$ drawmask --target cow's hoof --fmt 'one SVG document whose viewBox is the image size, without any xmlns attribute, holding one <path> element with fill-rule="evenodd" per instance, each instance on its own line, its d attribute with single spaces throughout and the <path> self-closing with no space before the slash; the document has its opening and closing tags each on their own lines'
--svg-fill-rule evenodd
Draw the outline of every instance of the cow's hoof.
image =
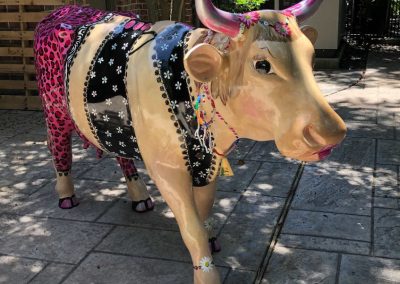
<svg viewBox="0 0 400 284">
<path fill-rule="evenodd" d="M 216 237 L 214 237 L 209 239 L 209 245 L 211 253 L 215 253 L 220 252 L 222 248 L 221 247 L 221 246 Z"/>
<path fill-rule="evenodd" d="M 151 198 L 150 197 L 145 200 L 133 201 L 132 202 L 132 210 L 138 213 L 142 213 L 153 210 L 154 208 L 154 204 Z"/>
<path fill-rule="evenodd" d="M 64 209 L 70 209 L 75 207 L 79 205 L 79 202 L 75 195 L 70 196 L 72 197 L 67 197 L 59 199 L 59 203 L 58 204 L 59 208 Z"/>
</svg>

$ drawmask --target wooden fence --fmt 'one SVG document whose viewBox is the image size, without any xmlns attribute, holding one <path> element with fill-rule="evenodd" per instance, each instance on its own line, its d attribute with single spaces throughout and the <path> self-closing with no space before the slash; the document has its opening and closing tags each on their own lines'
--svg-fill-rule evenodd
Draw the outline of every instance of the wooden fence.
<svg viewBox="0 0 400 284">
<path fill-rule="evenodd" d="M 33 35 L 36 24 L 57 7 L 68 4 L 86 4 L 86 0 L 20 0 L 0 0 L 0 109 L 41 109 L 40 101 L 37 95 L 37 88 L 35 78 L 35 74 L 33 56 Z"/>
<path fill-rule="evenodd" d="M 28 109 L 32 110 L 41 108 L 41 103 L 37 91 L 37 87 L 35 75 L 33 53 L 33 40 L 35 25 L 53 10 L 60 6 L 68 4 L 95 5 L 101 3 L 107 8 L 122 11 L 134 11 L 140 15 L 143 20 L 149 21 L 165 20 L 171 18 L 174 20 L 192 23 L 192 0 L 0 0 L 0 109 Z"/>
</svg>

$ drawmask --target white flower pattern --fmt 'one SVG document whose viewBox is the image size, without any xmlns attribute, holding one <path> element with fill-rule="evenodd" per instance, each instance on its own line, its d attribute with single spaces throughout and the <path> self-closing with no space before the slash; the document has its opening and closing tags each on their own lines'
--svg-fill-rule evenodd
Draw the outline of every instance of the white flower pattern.
<svg viewBox="0 0 400 284">
<path fill-rule="evenodd" d="M 186 71 L 182 71 L 181 74 L 181 79 L 186 79 L 187 77 L 187 72 Z"/>
<path fill-rule="evenodd" d="M 167 45 L 169 44 L 164 44 L 161 48 L 161 50 L 165 51 L 166 50 L 167 50 L 169 46 Z"/>
<path fill-rule="evenodd" d="M 124 119 L 125 115 L 125 114 L 123 111 L 119 111 L 118 113 L 118 117 L 122 119 Z"/>
<path fill-rule="evenodd" d="M 172 54 L 170 58 L 170 61 L 175 62 L 176 61 L 178 57 L 177 54 Z"/>
<path fill-rule="evenodd" d="M 173 101 L 171 101 L 170 104 L 173 110 L 174 109 L 177 107 L 177 103 L 179 103 L 175 100 Z"/>
<path fill-rule="evenodd" d="M 164 73 L 164 78 L 169 79 L 171 78 L 172 74 L 169 70 L 165 72 Z"/>
<path fill-rule="evenodd" d="M 128 43 L 124 43 L 122 47 L 121 48 L 122 50 L 126 50 L 127 46 L 128 48 Z"/>
</svg>

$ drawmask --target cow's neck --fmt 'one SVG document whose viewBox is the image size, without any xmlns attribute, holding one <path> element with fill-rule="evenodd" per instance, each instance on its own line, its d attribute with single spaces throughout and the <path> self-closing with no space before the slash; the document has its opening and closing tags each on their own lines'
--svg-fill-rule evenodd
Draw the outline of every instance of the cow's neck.
<svg viewBox="0 0 400 284">
<path fill-rule="evenodd" d="M 215 136 L 216 148 L 217 152 L 227 154 L 231 147 L 239 137 L 237 136 L 239 135 L 236 121 L 237 121 L 229 107 L 229 105 L 225 105 L 219 97 L 215 101 L 215 106 L 216 110 L 220 113 L 221 117 L 216 117 L 214 123 L 212 130 Z"/>
<path fill-rule="evenodd" d="M 229 105 L 222 102 L 220 98 L 214 99 L 211 92 L 211 83 L 199 85 L 197 85 L 195 97 L 202 95 L 204 96 L 200 103 L 199 109 L 205 114 L 204 119 L 207 123 L 211 121 L 209 128 L 213 135 L 215 146 L 215 152 L 221 155 L 226 155 L 230 150 L 238 138 L 237 127 L 237 120 L 230 109 Z"/>
<path fill-rule="evenodd" d="M 224 94 L 229 91 L 223 87 L 227 85 L 223 77 L 205 85 L 209 87 L 210 95 L 214 97 L 215 111 L 212 106 L 210 99 L 207 98 L 202 104 L 202 106 L 207 114 L 205 118 L 209 121 L 213 112 L 216 112 L 212 123 L 210 129 L 215 139 L 215 148 L 218 153 L 226 154 L 237 139 L 236 131 L 239 125 L 237 117 L 233 113 L 228 99 L 228 103 Z M 189 50 L 196 45 L 206 41 L 216 47 L 222 52 L 229 46 L 229 38 L 227 43 L 227 37 L 222 34 L 210 33 L 209 30 L 200 28 L 191 31 L 189 40 L 188 41 L 188 50 Z M 194 92 L 192 96 L 197 97 L 199 93 L 199 88 L 193 88 Z M 218 112 L 220 116 L 217 115 Z"/>
</svg>

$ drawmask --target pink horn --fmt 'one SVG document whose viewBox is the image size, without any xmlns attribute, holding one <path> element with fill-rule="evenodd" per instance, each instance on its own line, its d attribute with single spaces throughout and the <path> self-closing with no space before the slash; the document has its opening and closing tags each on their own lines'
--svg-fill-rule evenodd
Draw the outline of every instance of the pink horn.
<svg viewBox="0 0 400 284">
<path fill-rule="evenodd" d="M 304 21 L 308 18 L 310 17 L 316 12 L 323 0 L 304 0 L 284 10 L 283 12 L 287 12 L 292 14 L 295 15 L 299 23 L 303 22 Z"/>
<path fill-rule="evenodd" d="M 212 4 L 211 0 L 195 0 L 196 12 L 201 22 L 208 28 L 216 32 L 219 32 L 231 37 L 234 37 L 238 35 L 240 31 L 240 22 L 237 15 L 227 12 L 221 10 L 217 8 Z"/>
</svg>

